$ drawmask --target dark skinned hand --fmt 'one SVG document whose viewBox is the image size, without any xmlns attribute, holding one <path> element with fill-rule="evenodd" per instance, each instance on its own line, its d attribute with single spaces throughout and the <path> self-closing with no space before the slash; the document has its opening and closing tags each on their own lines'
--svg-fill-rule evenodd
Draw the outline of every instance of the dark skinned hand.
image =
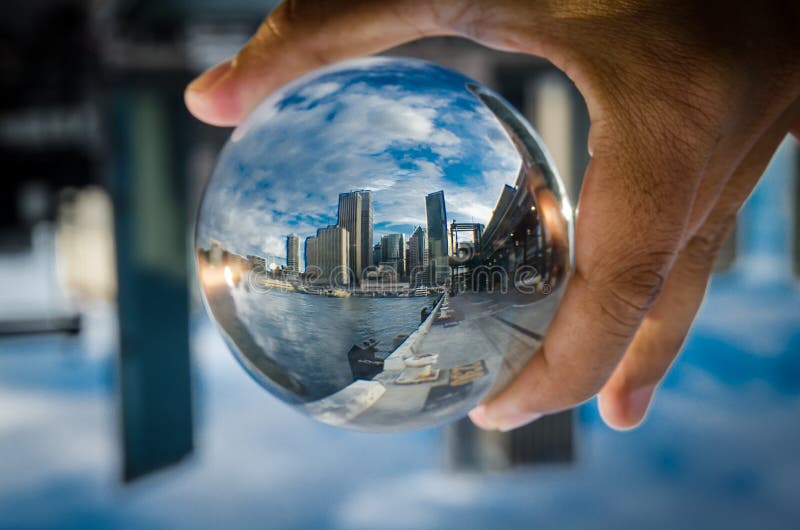
<svg viewBox="0 0 800 530">
<path fill-rule="evenodd" d="M 186 105 L 197 118 L 215 125 L 234 126 L 269 93 L 298 76 L 325 64 L 381 51 L 420 37 L 457 34 L 497 49 L 543 56 L 565 72 L 585 98 L 591 119 L 589 148 L 592 158 L 584 176 L 575 231 L 575 271 L 542 346 L 508 388 L 470 413 L 479 427 L 505 430 L 525 424 L 541 415 L 572 407 L 599 394 L 600 414 L 612 428 L 631 428 L 643 420 L 656 388 L 676 358 L 704 296 L 715 257 L 738 212 L 785 135 L 800 131 L 800 3 L 795 1 L 731 2 L 656 1 L 388 0 L 332 0 L 283 3 L 271 13 L 253 37 L 234 58 L 204 73 L 186 89 Z"/>
</svg>

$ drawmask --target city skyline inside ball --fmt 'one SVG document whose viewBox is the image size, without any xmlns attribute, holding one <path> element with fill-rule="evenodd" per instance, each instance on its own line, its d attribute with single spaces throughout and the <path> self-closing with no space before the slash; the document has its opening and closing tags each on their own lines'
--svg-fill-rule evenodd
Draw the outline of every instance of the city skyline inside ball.
<svg viewBox="0 0 800 530">
<path fill-rule="evenodd" d="M 539 345 L 561 297 L 572 266 L 572 210 L 556 170 L 540 139 L 522 116 L 492 90 L 456 72 L 424 61 L 394 58 L 370 58 L 345 62 L 313 72 L 277 91 L 260 104 L 233 133 L 222 152 L 202 199 L 196 227 L 196 251 L 199 280 L 207 309 L 242 367 L 268 391 L 318 420 L 334 425 L 370 431 L 390 431 L 435 426 L 458 418 L 512 379 Z"/>
</svg>

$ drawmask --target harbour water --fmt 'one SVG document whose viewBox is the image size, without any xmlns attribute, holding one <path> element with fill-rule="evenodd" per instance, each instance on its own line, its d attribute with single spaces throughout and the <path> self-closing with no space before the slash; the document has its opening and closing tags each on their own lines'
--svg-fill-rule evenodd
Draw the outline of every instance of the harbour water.
<svg viewBox="0 0 800 530">
<path fill-rule="evenodd" d="M 320 399 L 340 390 L 352 382 L 353 378 L 347 356 L 353 345 L 372 338 L 378 340 L 378 350 L 391 351 L 393 339 L 399 335 L 412 333 L 420 324 L 420 310 L 425 306 L 430 306 L 435 297 L 355 297 L 341 298 L 282 292 L 278 289 L 262 293 L 237 287 L 233 293 L 237 315 L 250 332 L 266 356 L 270 357 L 283 369 L 300 381 L 307 391 L 304 400 Z"/>
</svg>

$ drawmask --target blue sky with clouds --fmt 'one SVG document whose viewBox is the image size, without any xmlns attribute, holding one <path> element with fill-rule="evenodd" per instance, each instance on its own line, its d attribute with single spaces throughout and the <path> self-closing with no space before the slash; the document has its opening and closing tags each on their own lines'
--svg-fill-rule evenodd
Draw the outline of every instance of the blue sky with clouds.
<svg viewBox="0 0 800 530">
<path fill-rule="evenodd" d="M 580 408 L 575 427 L 576 461 L 570 465 L 546 465 L 504 473 L 449 473 L 443 464 L 444 441 L 440 430 L 380 435 L 342 430 L 316 423 L 268 394 L 238 366 L 210 322 L 200 318 L 193 327 L 197 417 L 196 453 L 182 464 L 127 488 L 116 483 L 119 467 L 113 380 L 116 340 L 113 311 L 88 314 L 87 333 L 75 339 L 40 337 L 0 342 L 0 528 L 156 528 L 395 529 L 570 528 L 591 529 L 646 528 L 791 528 L 800 516 L 797 500 L 800 433 L 800 315 L 796 312 L 800 291 L 796 281 L 751 284 L 739 274 L 716 278 L 685 351 L 661 389 L 646 424 L 635 432 L 617 433 L 603 426 L 592 402 Z"/>
<path fill-rule="evenodd" d="M 470 80 L 455 72 L 428 63 L 403 59 L 370 58 L 353 61 L 304 77 L 264 101 L 233 134 L 219 158 L 218 165 L 207 190 L 198 227 L 198 242 L 206 247 L 210 239 L 218 239 L 238 253 L 285 254 L 285 235 L 294 232 L 303 237 L 314 234 L 317 228 L 335 223 L 339 193 L 356 189 L 372 189 L 375 203 L 375 241 L 387 232 L 411 233 L 416 225 L 425 223 L 424 194 L 444 189 L 449 220 L 487 222 L 504 184 L 513 184 L 522 160 L 496 118 L 466 87 Z"/>
<path fill-rule="evenodd" d="M 661 387 L 645 425 L 629 433 L 614 432 L 602 425 L 592 401 L 579 408 L 575 425 L 575 463 L 484 474 L 450 473 L 443 464 L 444 439 L 439 429 L 384 435 L 347 431 L 316 423 L 266 392 L 239 367 L 208 318 L 196 319 L 192 328 L 197 428 L 195 454 L 181 464 L 127 488 L 118 485 L 119 455 L 114 378 L 118 340 L 114 308 L 96 308 L 85 315 L 85 328 L 78 337 L 42 336 L 0 340 L 0 528 L 154 528 L 399 529 L 568 528 L 591 529 L 647 528 L 782 529 L 797 526 L 800 426 L 800 282 L 783 267 L 752 267 L 753 261 L 774 249 L 744 245 L 732 271 L 715 276 L 686 347 Z M 767 177 L 744 212 L 744 223 L 776 211 Z M 24 290 L 28 286 L 18 282 L 8 288 Z"/>
</svg>

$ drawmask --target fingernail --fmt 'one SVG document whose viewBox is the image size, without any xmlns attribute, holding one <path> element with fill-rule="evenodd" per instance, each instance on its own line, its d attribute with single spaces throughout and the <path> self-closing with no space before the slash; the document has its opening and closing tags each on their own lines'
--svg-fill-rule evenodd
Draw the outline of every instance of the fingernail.
<svg viewBox="0 0 800 530">
<path fill-rule="evenodd" d="M 538 413 L 526 413 L 524 414 L 514 415 L 498 419 L 495 423 L 497 425 L 497 429 L 503 432 L 507 432 L 532 422 L 542 417 L 542 414 Z"/>
<path fill-rule="evenodd" d="M 232 66 L 232 62 L 229 60 L 209 69 L 194 80 L 187 86 L 187 91 L 197 93 L 203 93 L 209 89 L 221 78 L 227 73 L 229 72 Z"/>
<path fill-rule="evenodd" d="M 495 428 L 486 416 L 486 407 L 483 405 L 479 405 L 469 412 L 469 416 L 471 421 L 478 427 L 485 430 L 492 430 Z"/>
<path fill-rule="evenodd" d="M 497 430 L 505 432 L 515 429 L 541 418 L 542 414 L 538 413 L 527 413 L 515 414 L 499 417 L 493 417 L 487 413 L 487 409 L 485 405 L 480 405 L 469 412 L 469 416 L 472 422 L 481 429 L 488 430 Z"/>
<path fill-rule="evenodd" d="M 652 400 L 655 387 L 650 385 L 632 391 L 627 397 L 627 402 L 626 413 L 630 421 L 638 423 L 643 419 Z"/>
</svg>

